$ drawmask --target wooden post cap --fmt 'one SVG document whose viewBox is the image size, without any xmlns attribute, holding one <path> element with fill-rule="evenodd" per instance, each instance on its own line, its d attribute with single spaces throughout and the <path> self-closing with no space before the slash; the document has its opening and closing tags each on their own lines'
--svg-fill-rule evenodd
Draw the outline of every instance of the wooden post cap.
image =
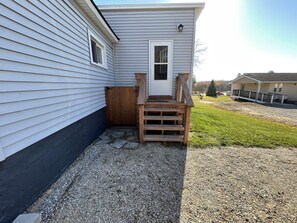
<svg viewBox="0 0 297 223">
<path fill-rule="evenodd" d="M 182 72 L 184 73 L 179 73 L 179 75 L 183 77 L 183 78 L 187 80 L 189 77 L 189 73 L 187 72 Z"/>
</svg>

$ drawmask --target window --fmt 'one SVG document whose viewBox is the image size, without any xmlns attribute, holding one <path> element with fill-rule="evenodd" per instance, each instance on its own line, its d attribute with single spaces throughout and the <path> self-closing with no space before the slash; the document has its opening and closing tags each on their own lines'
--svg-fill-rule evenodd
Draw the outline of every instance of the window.
<svg viewBox="0 0 297 223">
<path fill-rule="evenodd" d="M 93 34 L 89 29 L 88 33 L 89 37 L 90 50 L 91 64 L 97 65 L 102 67 L 107 68 L 106 61 L 106 48 L 104 43 L 97 38 L 95 34 Z"/>
<path fill-rule="evenodd" d="M 168 46 L 155 46 L 154 51 L 155 49 L 155 56 L 154 67 L 155 71 L 154 78 L 156 80 L 167 80 L 167 76 L 168 58 Z"/>
<path fill-rule="evenodd" d="M 277 90 L 278 84 L 275 84 L 274 87 L 274 92 L 278 91 Z"/>
<path fill-rule="evenodd" d="M 278 86 L 279 88 L 279 92 L 283 91 L 282 90 L 283 84 L 281 82 Z"/>
</svg>

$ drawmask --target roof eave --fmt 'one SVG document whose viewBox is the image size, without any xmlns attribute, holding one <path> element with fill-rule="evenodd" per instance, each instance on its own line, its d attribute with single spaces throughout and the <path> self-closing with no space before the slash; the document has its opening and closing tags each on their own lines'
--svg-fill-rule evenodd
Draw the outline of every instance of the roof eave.
<svg viewBox="0 0 297 223">
<path fill-rule="evenodd" d="M 204 8 L 205 4 L 204 2 L 200 2 L 196 3 L 168 3 L 148 4 L 125 4 L 105 5 L 98 5 L 98 8 L 99 6 L 101 10 L 120 10 L 147 9 L 174 9 L 181 8 L 179 9 L 188 8 Z"/>
<path fill-rule="evenodd" d="M 242 78 L 246 78 L 250 79 L 259 83 L 261 83 L 263 82 L 254 78 L 248 77 L 250 76 L 242 75 L 238 77 L 231 81 L 231 83 L 232 83 Z"/>
<path fill-rule="evenodd" d="M 278 80 L 277 81 L 275 80 L 273 81 L 262 81 L 262 83 L 297 83 L 297 79 L 296 81 L 292 81 Z"/>
<path fill-rule="evenodd" d="M 116 43 L 120 40 L 119 39 L 115 33 L 109 25 L 100 11 L 97 7 L 93 0 L 75 0 L 75 1 L 79 6 L 92 20 L 96 22 L 96 24 L 98 27 L 106 36 L 111 42 Z"/>
</svg>

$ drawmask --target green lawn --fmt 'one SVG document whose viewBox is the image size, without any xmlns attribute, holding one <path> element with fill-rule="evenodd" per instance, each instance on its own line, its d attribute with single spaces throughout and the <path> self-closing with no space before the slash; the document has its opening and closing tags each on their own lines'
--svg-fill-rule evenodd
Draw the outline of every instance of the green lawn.
<svg viewBox="0 0 297 223">
<path fill-rule="evenodd" d="M 237 145 L 247 147 L 255 146 L 256 147 L 264 147 L 271 148 L 279 146 L 292 147 L 297 147 L 297 128 L 274 122 L 231 111 L 220 109 L 208 104 L 200 103 L 194 96 L 195 105 L 192 109 L 191 116 L 191 121 L 190 138 L 189 143 L 191 147 L 223 146 L 232 146 Z"/>
<path fill-rule="evenodd" d="M 201 99 L 205 101 L 216 102 L 229 102 L 233 100 L 229 97 L 231 96 L 227 96 L 221 95 L 222 96 L 213 97 L 207 96 L 203 96 L 203 99 Z"/>
</svg>

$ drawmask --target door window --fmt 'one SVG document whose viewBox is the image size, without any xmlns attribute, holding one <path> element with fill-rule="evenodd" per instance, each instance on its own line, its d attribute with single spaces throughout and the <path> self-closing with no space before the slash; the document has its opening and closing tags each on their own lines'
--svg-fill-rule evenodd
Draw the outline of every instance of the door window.
<svg viewBox="0 0 297 223">
<path fill-rule="evenodd" d="M 167 80 L 168 76 L 168 46 L 155 46 L 154 49 L 154 80 Z"/>
</svg>

